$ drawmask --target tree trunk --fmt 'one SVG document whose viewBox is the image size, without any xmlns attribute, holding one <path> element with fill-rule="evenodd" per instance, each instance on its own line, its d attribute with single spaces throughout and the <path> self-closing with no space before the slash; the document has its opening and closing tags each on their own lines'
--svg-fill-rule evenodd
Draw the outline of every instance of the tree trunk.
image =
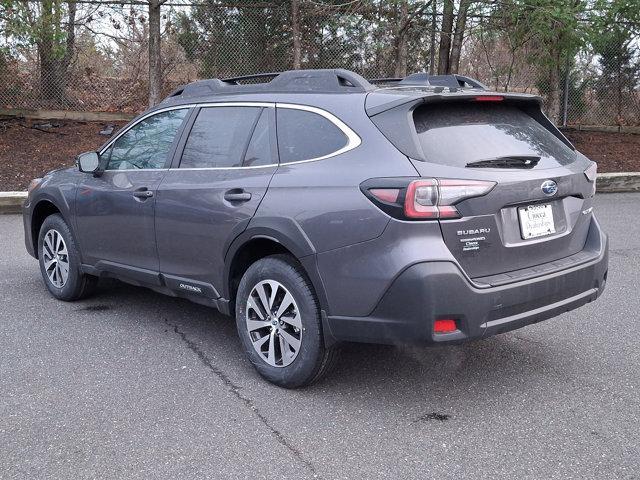
<svg viewBox="0 0 640 480">
<path fill-rule="evenodd" d="M 548 78 L 549 82 L 549 91 L 547 97 L 547 109 L 549 117 L 554 124 L 558 125 L 560 118 L 560 101 L 561 97 L 560 74 L 560 64 L 559 51 L 557 57 L 557 58 L 549 68 L 549 74 Z"/>
<path fill-rule="evenodd" d="M 442 22 L 440 38 L 438 68 L 438 74 L 442 75 L 450 72 L 449 58 L 451 45 L 451 39 L 454 15 L 453 14 L 454 4 L 453 0 L 444 0 L 444 4 Z"/>
<path fill-rule="evenodd" d="M 62 107 L 66 106 L 67 99 L 66 94 L 66 89 L 68 70 L 75 49 L 75 26 L 76 6 L 75 2 L 68 2 L 68 20 L 66 26 L 66 41 L 64 45 L 64 52 L 60 52 L 60 45 L 56 45 L 57 35 L 61 28 L 61 5 L 53 0 L 42 0 L 42 7 L 41 22 L 37 46 L 39 58 L 40 72 L 41 96 L 43 100 L 55 102 L 57 106 Z"/>
<path fill-rule="evenodd" d="M 396 32 L 394 43 L 395 57 L 395 67 L 394 76 L 397 77 L 403 78 L 407 76 L 407 42 L 406 35 L 408 26 L 407 25 L 409 21 L 408 14 L 408 4 L 407 0 L 402 0 L 400 8 L 400 18 L 398 23 L 399 27 Z"/>
<path fill-rule="evenodd" d="M 302 54 L 301 49 L 300 15 L 300 7 L 299 0 L 291 0 L 291 17 L 292 29 L 293 51 L 292 67 L 297 70 L 301 68 L 301 58 Z"/>
<path fill-rule="evenodd" d="M 458 73 L 460 61 L 461 51 L 466 25 L 468 11 L 472 0 L 461 0 L 457 16 L 455 31 L 453 38 L 449 63 L 449 67 L 450 73 Z"/>
<path fill-rule="evenodd" d="M 437 0 L 432 0 L 432 10 L 430 40 L 430 50 L 429 71 L 428 69 L 429 75 L 434 75 L 435 71 L 435 54 L 436 44 L 437 12 Z"/>
<path fill-rule="evenodd" d="M 40 68 L 41 97 L 45 100 L 57 100 L 59 95 L 54 55 L 53 40 L 54 35 L 53 26 L 53 0 L 42 0 L 41 29 L 37 45 L 39 58 Z"/>
<path fill-rule="evenodd" d="M 66 45 L 65 54 L 63 60 L 65 71 L 67 71 L 75 52 L 75 25 L 77 6 L 75 0 L 68 0 L 68 20 L 66 28 Z"/>
<path fill-rule="evenodd" d="M 159 103 L 161 99 L 162 82 L 161 59 L 161 14 L 160 10 L 161 2 L 158 0 L 149 0 L 149 7 L 148 11 L 149 17 L 149 37 L 148 41 L 149 67 L 149 107 L 153 106 Z"/>
</svg>

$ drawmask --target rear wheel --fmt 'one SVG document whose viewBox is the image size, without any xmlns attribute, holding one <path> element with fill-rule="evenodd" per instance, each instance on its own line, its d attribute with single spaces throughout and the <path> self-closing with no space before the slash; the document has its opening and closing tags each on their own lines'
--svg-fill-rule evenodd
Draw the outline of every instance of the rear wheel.
<svg viewBox="0 0 640 480">
<path fill-rule="evenodd" d="M 38 254 L 41 273 L 45 284 L 50 292 L 55 298 L 66 301 L 77 300 L 86 296 L 91 293 L 97 282 L 97 278 L 81 273 L 81 266 L 80 255 L 70 229 L 61 215 L 55 214 L 46 218 L 40 229 L 38 240 Z"/>
<path fill-rule="evenodd" d="M 325 374 L 333 363 L 336 355 L 335 349 L 328 349 L 324 346 L 319 305 L 313 288 L 299 264 L 289 255 L 274 255 L 260 260 L 252 264 L 241 279 L 236 298 L 236 322 L 239 335 L 248 356 L 254 366 L 265 379 L 282 387 L 293 388 L 309 385 Z"/>
</svg>

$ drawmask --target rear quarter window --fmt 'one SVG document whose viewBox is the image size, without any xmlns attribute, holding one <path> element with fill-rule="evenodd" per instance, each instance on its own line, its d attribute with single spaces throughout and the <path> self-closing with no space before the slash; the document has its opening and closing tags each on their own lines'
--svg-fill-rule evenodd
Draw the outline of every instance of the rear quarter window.
<svg viewBox="0 0 640 480">
<path fill-rule="evenodd" d="M 424 153 L 424 159 L 428 162 L 463 167 L 470 162 L 512 156 L 537 156 L 541 158 L 535 168 L 550 168 L 571 163 L 576 159 L 576 153 L 537 121 L 519 108 L 506 104 L 468 103 L 444 103 L 425 105 L 415 110 L 413 118 L 420 145 Z"/>
<path fill-rule="evenodd" d="M 348 139 L 341 129 L 328 119 L 316 113 L 302 110 L 287 108 L 277 108 L 277 132 L 280 163 L 287 163 L 320 158 L 338 151 L 347 145 Z"/>
</svg>

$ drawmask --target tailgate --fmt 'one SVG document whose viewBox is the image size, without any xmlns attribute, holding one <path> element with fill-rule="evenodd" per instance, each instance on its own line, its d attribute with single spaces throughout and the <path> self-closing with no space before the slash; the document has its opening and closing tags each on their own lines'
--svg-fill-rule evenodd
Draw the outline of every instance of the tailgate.
<svg viewBox="0 0 640 480">
<path fill-rule="evenodd" d="M 438 180 L 451 179 L 495 182 L 495 187 L 485 195 L 459 201 L 455 206 L 461 218 L 439 219 L 445 243 L 467 274 L 473 278 L 499 274 L 548 263 L 576 254 L 584 248 L 591 219 L 591 207 L 595 183 L 585 175 L 585 170 L 594 164 L 577 152 L 568 141 L 543 115 L 538 102 L 530 98 L 483 94 L 476 96 L 426 97 L 420 101 L 395 107 L 375 115 L 371 119 L 399 149 L 405 152 L 421 177 Z"/>
</svg>

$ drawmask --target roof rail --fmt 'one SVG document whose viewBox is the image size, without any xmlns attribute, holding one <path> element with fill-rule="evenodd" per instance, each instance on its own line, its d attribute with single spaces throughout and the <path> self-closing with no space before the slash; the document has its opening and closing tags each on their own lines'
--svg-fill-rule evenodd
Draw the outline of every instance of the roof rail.
<svg viewBox="0 0 640 480">
<path fill-rule="evenodd" d="M 200 80 L 180 87 L 173 91 L 163 102 L 176 98 L 197 97 L 212 95 L 242 93 L 361 93 L 374 89 L 373 85 L 361 76 L 351 71 L 342 69 L 315 69 L 313 70 L 294 70 L 281 72 L 265 73 L 221 79 Z M 239 83 L 248 80 L 254 80 L 273 77 L 269 82 Z"/>
<path fill-rule="evenodd" d="M 248 75 L 234 77 L 222 79 L 223 82 L 236 85 L 240 85 L 241 81 L 261 79 L 262 78 L 275 77 L 281 74 L 283 72 L 273 72 L 269 73 L 263 73 Z M 258 81 L 254 83 L 259 83 Z"/>
<path fill-rule="evenodd" d="M 369 82 L 375 85 L 375 84 L 388 83 L 396 83 L 401 81 L 405 78 L 401 77 L 382 77 L 380 78 L 376 78 L 368 79 Z"/>
<path fill-rule="evenodd" d="M 373 84 L 396 83 L 403 86 L 429 86 L 455 88 L 463 88 L 467 87 L 477 89 L 487 90 L 486 86 L 480 82 L 472 78 L 456 74 L 444 75 L 429 75 L 423 72 L 411 74 L 403 78 L 394 77 L 386 78 L 379 78 L 368 80 Z"/>
</svg>

